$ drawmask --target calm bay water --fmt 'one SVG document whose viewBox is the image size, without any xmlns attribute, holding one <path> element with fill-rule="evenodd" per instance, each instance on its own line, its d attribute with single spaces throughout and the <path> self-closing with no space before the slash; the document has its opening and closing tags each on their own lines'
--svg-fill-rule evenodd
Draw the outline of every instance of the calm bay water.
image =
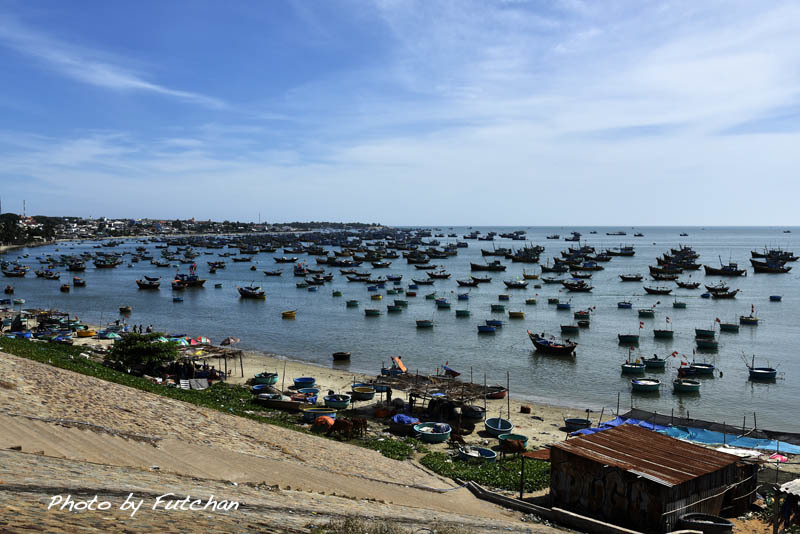
<svg viewBox="0 0 800 534">
<path fill-rule="evenodd" d="M 290 265 L 276 265 L 271 254 L 261 253 L 253 258 L 258 271 L 249 271 L 251 263 L 226 262 L 228 268 L 209 275 L 206 261 L 218 259 L 216 250 L 198 257 L 199 273 L 208 280 L 205 288 L 183 291 L 184 303 L 173 303 L 169 282 L 176 269 L 158 268 L 145 261 L 112 269 L 95 270 L 90 261 L 84 274 L 88 286 L 60 294 L 59 286 L 73 275 L 64 271 L 60 282 L 36 279 L 32 273 L 24 279 L 5 279 L 17 288 L 15 297 L 26 298 L 25 307 L 51 307 L 67 311 L 87 322 L 109 322 L 118 318 L 119 305 L 132 305 L 131 323 L 152 324 L 166 332 L 209 336 L 214 342 L 231 335 L 242 338 L 240 348 L 268 351 L 330 367 L 330 353 L 344 349 L 353 352 L 346 369 L 376 374 L 392 355 L 401 355 L 411 371 L 430 372 L 445 363 L 480 382 L 485 372 L 489 383 L 505 383 L 508 370 L 513 394 L 565 406 L 565 413 L 578 414 L 584 408 L 615 410 L 619 393 L 623 412 L 633 403 L 636 407 L 741 425 L 744 415 L 749 426 L 756 411 L 759 427 L 800 431 L 800 390 L 795 383 L 800 374 L 797 344 L 800 339 L 800 311 L 799 266 L 786 275 L 753 274 L 750 268 L 747 277 L 724 279 L 741 293 L 733 300 L 700 299 L 701 290 L 674 289 L 672 293 L 687 304 L 687 309 L 672 309 L 673 296 L 646 295 L 641 285 L 675 286 L 673 282 L 622 283 L 618 274 L 646 271 L 659 255 L 680 244 L 691 245 L 700 255 L 699 262 L 715 266 L 732 261 L 749 266 L 750 251 L 768 246 L 800 251 L 800 231 L 784 234 L 781 228 L 613 228 L 473 227 L 481 232 L 526 229 L 528 240 L 546 247 L 542 261 L 575 244 L 562 241 L 574 229 L 583 233 L 585 242 L 599 250 L 624 244 L 635 245 L 636 254 L 633 258 L 616 257 L 593 276 L 591 293 L 566 293 L 558 284 L 520 290 L 506 290 L 502 280 L 521 277 L 522 269 L 538 272 L 538 266 L 507 262 L 506 273 L 490 273 L 493 282 L 471 289 L 469 301 L 458 301 L 455 296 L 470 288 L 458 288 L 455 279 L 470 277 L 469 261 L 482 262 L 480 248 L 523 246 L 523 242 L 497 239 L 493 242 L 473 241 L 455 257 L 435 261 L 453 275 L 430 286 L 420 286 L 417 297 L 395 296 L 409 301 L 409 307 L 398 315 L 384 313 L 394 296 L 384 294 L 383 302 L 370 301 L 365 283 L 350 283 L 334 268 L 335 278 L 315 293 L 296 288 Z M 628 349 L 617 344 L 617 334 L 637 332 L 639 325 L 636 309 L 657 304 L 655 319 L 644 319 L 639 348 L 642 355 L 681 353 L 692 359 L 695 327 L 710 328 L 716 318 L 734 323 L 754 305 L 761 322 L 757 327 L 742 326 L 738 334 L 721 333 L 718 353 L 697 353 L 696 360 L 713 362 L 724 375 L 702 380 L 701 394 L 694 396 L 673 395 L 671 385 L 679 360 L 671 358 L 665 373 L 647 373 L 663 381 L 659 395 L 630 395 L 630 378 L 621 375 L 619 366 L 627 357 Z M 571 300 L 573 310 L 595 307 L 590 327 L 571 337 L 580 343 L 575 358 L 557 358 L 535 354 L 525 330 L 559 335 L 560 324 L 573 324 L 572 312 L 558 311 L 546 299 L 554 296 Z M 28 253 L 21 261 L 39 269 L 38 256 L 81 253 L 97 243 L 85 242 L 12 251 L 3 258 L 11 260 Z M 743 356 L 749 361 L 754 353 L 757 364 L 774 366 L 786 377 L 770 384 L 750 383 Z M 376 276 L 403 274 L 403 287 L 426 274 L 397 258 L 388 269 L 374 270 Z M 489 312 L 501 292 L 512 296 L 505 309 L 525 311 L 525 320 L 509 320 L 506 315 Z M 261 285 L 267 293 L 266 301 L 240 300 L 234 285 Z M 494 335 L 478 335 L 476 325 L 489 318 L 503 318 L 507 324 Z M 146 275 L 163 277 L 160 291 L 139 291 L 134 281 Z M 433 291 L 451 299 L 452 310 L 439 310 L 424 295 Z M 675 333 L 672 340 L 653 340 L 652 328 L 664 328 L 668 316 Z M 414 319 L 435 319 L 433 330 L 417 330 Z M 702 269 L 690 277 L 703 283 L 715 283 L 721 278 L 704 276 Z M 377 318 L 364 317 L 364 307 L 382 308 L 384 314 Z M 296 320 L 281 320 L 281 310 L 298 309 Z M 132 251 L 140 242 L 130 241 L 109 251 Z M 262 271 L 283 267 L 282 277 L 265 277 Z M 617 301 L 633 299 L 633 310 L 617 309 Z M 457 232 L 460 241 L 468 229 L 443 227 L 441 233 Z M 454 309 L 471 309 L 470 318 L 456 318 Z M 360 299 L 359 308 L 345 308 L 347 299 Z M 628 236 L 605 236 L 606 231 L 627 230 Z M 525 305 L 525 299 L 537 295 L 538 305 Z M 561 241 L 544 239 L 551 233 L 561 233 Z M 769 302 L 769 295 L 782 295 L 782 302 Z M 299 256 L 316 268 L 314 257 Z M 342 290 L 343 297 L 332 297 L 332 289 Z M 632 238 L 634 231 L 645 233 L 645 237 Z M 438 238 L 444 245 L 454 238 Z"/>
</svg>

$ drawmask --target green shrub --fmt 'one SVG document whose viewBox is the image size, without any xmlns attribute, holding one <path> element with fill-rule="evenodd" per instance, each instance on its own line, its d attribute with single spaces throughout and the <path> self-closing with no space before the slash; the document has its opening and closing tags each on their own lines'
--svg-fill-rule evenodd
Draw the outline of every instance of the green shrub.
<svg viewBox="0 0 800 534">
<path fill-rule="evenodd" d="M 499 459 L 495 462 L 487 462 L 479 460 L 469 461 L 453 460 L 446 453 L 435 452 L 426 455 L 420 460 L 421 464 L 438 474 L 451 478 L 457 478 L 467 481 L 472 481 L 485 486 L 515 491 L 520 489 L 521 458 L 508 457 L 504 460 Z M 532 460 L 527 460 L 525 464 L 525 491 L 530 492 L 537 491 L 549 486 L 549 463 Z"/>
<path fill-rule="evenodd" d="M 176 360 L 178 356 L 177 343 L 173 342 L 162 342 L 157 340 L 162 336 L 157 333 L 144 334 L 130 333 L 115 342 L 106 360 L 128 369 L 136 369 L 148 374 L 155 374 L 167 364 Z"/>
</svg>

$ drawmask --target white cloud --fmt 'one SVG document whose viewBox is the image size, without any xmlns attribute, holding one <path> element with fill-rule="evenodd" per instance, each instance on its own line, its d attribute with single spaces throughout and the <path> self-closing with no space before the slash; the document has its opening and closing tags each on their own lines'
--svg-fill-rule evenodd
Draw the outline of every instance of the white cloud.
<svg viewBox="0 0 800 534">
<path fill-rule="evenodd" d="M 104 53 L 61 41 L 24 26 L 7 16 L 0 16 L 0 42 L 22 54 L 35 58 L 49 68 L 63 75 L 83 83 L 119 91 L 140 91 L 164 95 L 188 102 L 212 108 L 223 108 L 227 105 L 222 100 L 193 92 L 174 89 L 148 81 L 142 76 L 119 64 L 124 61 L 119 58 L 107 58 Z"/>
</svg>

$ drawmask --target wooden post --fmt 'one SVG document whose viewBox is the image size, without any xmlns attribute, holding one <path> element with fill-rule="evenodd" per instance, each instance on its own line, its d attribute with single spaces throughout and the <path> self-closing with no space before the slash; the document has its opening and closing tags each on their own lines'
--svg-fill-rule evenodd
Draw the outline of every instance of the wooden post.
<svg viewBox="0 0 800 534">
<path fill-rule="evenodd" d="M 774 508 L 772 522 L 772 530 L 773 534 L 778 534 L 779 530 L 778 524 L 780 511 L 779 510 L 780 495 L 779 490 L 777 482 L 774 489 L 773 508 Z"/>
<path fill-rule="evenodd" d="M 521 463 L 521 468 L 520 491 L 520 495 L 519 497 L 521 501 L 523 499 L 524 487 L 525 465 L 524 467 L 525 462 L 525 458 L 524 453 L 520 453 Z"/>
<path fill-rule="evenodd" d="M 756 413 L 754 410 L 754 430 L 758 429 L 757 428 L 757 424 Z"/>
<path fill-rule="evenodd" d="M 601 424 L 604 412 L 604 407 L 602 407 L 600 416 L 598 420 L 598 428 Z"/>
<path fill-rule="evenodd" d="M 473 369 L 471 365 L 470 367 L 470 384 L 474 383 L 473 382 Z"/>
<path fill-rule="evenodd" d="M 723 421 L 723 444 L 726 445 L 726 423 L 727 422 Z"/>
<path fill-rule="evenodd" d="M 487 399 L 486 395 L 487 391 L 487 384 L 486 373 L 484 373 L 484 417 L 486 417 L 487 413 Z"/>
<path fill-rule="evenodd" d="M 742 433 L 743 436 L 745 434 L 746 416 L 747 415 L 743 415 Z"/>
<path fill-rule="evenodd" d="M 507 401 L 508 417 L 510 422 L 510 413 L 511 415 L 510 408 L 510 374 L 508 370 L 507 373 Z"/>
<path fill-rule="evenodd" d="M 616 417 L 620 415 L 620 392 L 618 392 L 617 405 Z"/>
<path fill-rule="evenodd" d="M 284 366 L 282 376 L 282 383 L 281 392 L 282 394 L 285 390 L 284 386 L 285 386 L 286 366 L 287 361 L 284 361 Z"/>
<path fill-rule="evenodd" d="M 674 423 L 674 406 L 671 411 L 671 416 L 670 425 L 672 426 Z"/>
<path fill-rule="evenodd" d="M 241 375 L 242 379 L 244 377 L 243 366 L 243 351 L 240 350 L 239 354 L 240 362 Z"/>
</svg>

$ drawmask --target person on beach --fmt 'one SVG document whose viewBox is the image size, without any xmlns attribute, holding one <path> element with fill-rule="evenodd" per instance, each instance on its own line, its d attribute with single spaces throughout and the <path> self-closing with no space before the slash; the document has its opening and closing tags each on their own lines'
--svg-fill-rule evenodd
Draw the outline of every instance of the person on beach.
<svg viewBox="0 0 800 534">
<path fill-rule="evenodd" d="M 152 333 L 153 332 L 153 328 L 152 324 L 146 328 L 146 332 L 148 333 Z"/>
</svg>

